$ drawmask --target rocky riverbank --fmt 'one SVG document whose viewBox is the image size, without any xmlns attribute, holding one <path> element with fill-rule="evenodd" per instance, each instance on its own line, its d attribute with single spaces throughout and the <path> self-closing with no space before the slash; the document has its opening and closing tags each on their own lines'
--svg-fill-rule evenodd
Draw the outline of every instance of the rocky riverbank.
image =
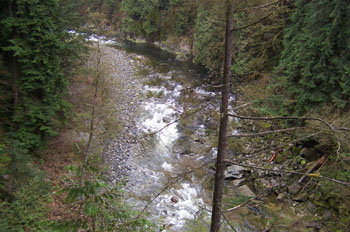
<svg viewBox="0 0 350 232">
<path fill-rule="evenodd" d="M 101 46 L 104 53 L 103 59 L 111 60 L 113 62 L 110 62 L 112 71 L 110 75 L 114 85 L 110 87 L 110 91 L 109 95 L 111 99 L 110 101 L 115 112 L 115 116 L 119 123 L 118 133 L 112 135 L 108 142 L 104 152 L 105 162 L 110 168 L 109 176 L 112 183 L 116 183 L 126 178 L 131 170 L 131 166 L 127 165 L 127 161 L 130 155 L 130 151 L 136 142 L 137 136 L 139 133 L 137 127 L 136 118 L 139 117 L 139 113 L 140 101 L 142 93 L 142 84 L 137 74 L 137 67 L 140 63 L 141 58 L 134 54 L 128 54 L 127 52 L 108 46 Z"/>
</svg>

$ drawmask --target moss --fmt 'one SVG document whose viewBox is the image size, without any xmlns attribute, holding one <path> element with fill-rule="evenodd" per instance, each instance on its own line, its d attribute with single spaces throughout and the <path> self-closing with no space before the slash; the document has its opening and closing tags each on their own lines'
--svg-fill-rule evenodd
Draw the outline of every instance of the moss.
<svg viewBox="0 0 350 232">
<path fill-rule="evenodd" d="M 223 204 L 225 209 L 227 208 L 231 208 L 246 202 L 250 199 L 252 198 L 250 197 L 241 195 L 237 195 L 229 196 L 225 195 L 223 200 Z"/>
<path fill-rule="evenodd" d="M 276 158 L 275 157 L 274 162 L 278 164 L 281 163 L 285 162 L 287 160 L 288 156 L 287 154 L 288 154 L 287 152 L 283 152 L 281 153 L 277 153 Z"/>
</svg>

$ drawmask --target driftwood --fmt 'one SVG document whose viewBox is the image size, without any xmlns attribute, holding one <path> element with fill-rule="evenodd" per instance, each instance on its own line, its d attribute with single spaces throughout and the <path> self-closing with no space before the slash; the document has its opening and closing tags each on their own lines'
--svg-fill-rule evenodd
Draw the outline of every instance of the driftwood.
<svg viewBox="0 0 350 232">
<path fill-rule="evenodd" d="M 324 163 L 327 159 L 329 155 L 325 155 L 323 156 L 314 163 L 302 177 L 298 180 L 298 184 L 301 184 L 310 173 L 311 173 L 323 164 L 324 164 Z"/>
</svg>

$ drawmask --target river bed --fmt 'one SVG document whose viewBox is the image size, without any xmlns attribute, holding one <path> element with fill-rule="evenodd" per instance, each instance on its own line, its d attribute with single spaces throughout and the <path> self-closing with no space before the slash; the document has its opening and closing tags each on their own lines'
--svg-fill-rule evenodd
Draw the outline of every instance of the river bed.
<svg viewBox="0 0 350 232">
<path fill-rule="evenodd" d="M 133 146 L 128 164 L 132 170 L 129 175 L 128 183 L 126 187 L 132 199 L 128 201 L 141 211 L 147 204 L 147 210 L 152 218 L 164 225 L 164 231 L 182 231 L 187 222 L 195 219 L 196 215 L 203 210 L 210 209 L 208 202 L 208 193 L 203 189 L 204 176 L 196 175 L 190 171 L 199 167 L 215 155 L 210 149 L 209 144 L 202 143 L 200 151 L 207 149 L 207 154 L 192 152 L 191 147 L 198 146 L 199 141 L 193 141 L 188 132 L 190 129 L 191 133 L 205 136 L 205 120 L 196 122 L 188 128 L 182 124 L 180 119 L 189 111 L 199 109 L 203 104 L 215 99 L 216 94 L 197 87 L 192 89 L 191 86 L 200 81 L 203 74 L 189 68 L 188 63 L 176 61 L 172 56 L 155 49 L 156 54 L 152 54 L 149 47 L 144 47 L 143 52 L 135 57 L 140 61 L 138 68 L 138 76 L 143 84 L 139 115 L 136 126 L 142 138 L 142 146 Z M 197 104 L 197 109 L 192 106 L 194 100 Z"/>
<path fill-rule="evenodd" d="M 145 210 L 147 217 L 162 227 L 161 231 L 193 231 L 192 225 L 200 225 L 202 232 L 209 229 L 213 179 L 214 172 L 212 166 L 216 155 L 217 133 L 219 115 L 220 93 L 212 89 L 205 84 L 206 76 L 202 69 L 189 63 L 175 60 L 175 56 L 149 45 L 117 46 L 108 40 L 104 48 L 116 67 L 112 77 L 119 81 L 119 86 L 114 86 L 115 98 L 115 103 L 118 113 L 119 120 L 123 125 L 123 129 L 109 145 L 107 162 L 111 168 L 111 182 L 116 183 L 125 179 L 125 188 L 129 204 L 137 210 Z M 263 231 L 269 224 L 271 216 L 275 217 L 275 208 L 289 213 L 281 215 L 285 218 L 295 217 L 295 211 L 289 209 L 287 205 L 276 202 L 275 198 L 266 202 L 266 207 L 259 201 L 230 213 L 230 218 L 234 220 L 234 231 Z M 226 186 L 234 190 L 226 193 L 232 200 L 238 196 L 235 192 L 239 187 L 233 181 L 226 181 Z M 230 225 L 225 225 L 222 231 L 233 231 Z M 239 182 L 245 181 L 243 177 L 239 177 Z M 240 185 L 245 190 L 249 187 Z M 232 103 L 235 96 L 231 96 Z"/>
</svg>

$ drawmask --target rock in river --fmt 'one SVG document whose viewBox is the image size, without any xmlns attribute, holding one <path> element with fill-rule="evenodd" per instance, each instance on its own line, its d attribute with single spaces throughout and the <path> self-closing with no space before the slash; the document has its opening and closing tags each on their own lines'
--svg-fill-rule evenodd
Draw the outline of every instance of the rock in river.
<svg viewBox="0 0 350 232">
<path fill-rule="evenodd" d="M 178 203 L 179 199 L 177 197 L 173 196 L 171 199 L 171 202 L 176 203 Z"/>
</svg>

